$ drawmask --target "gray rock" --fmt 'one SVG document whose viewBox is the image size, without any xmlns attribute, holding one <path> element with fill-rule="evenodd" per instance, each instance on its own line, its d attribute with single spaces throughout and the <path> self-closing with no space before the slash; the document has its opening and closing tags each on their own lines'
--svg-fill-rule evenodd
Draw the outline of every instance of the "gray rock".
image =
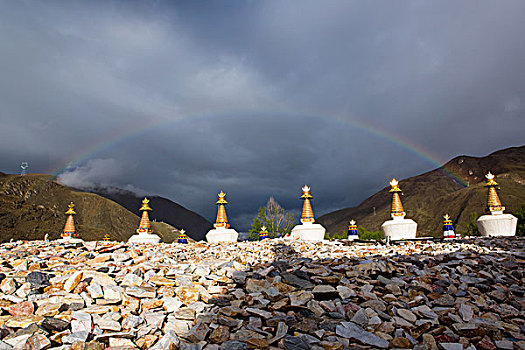
<svg viewBox="0 0 525 350">
<path fill-rule="evenodd" d="M 463 345 L 459 343 L 438 343 L 439 349 L 446 350 L 463 350 Z"/>
<path fill-rule="evenodd" d="M 243 342 L 232 340 L 230 340 L 225 342 L 220 346 L 220 350 L 247 350 L 248 348 L 247 344 Z"/>
<path fill-rule="evenodd" d="M 336 326 L 336 334 L 339 336 L 369 345 L 381 348 L 387 348 L 389 344 L 387 341 L 365 330 L 352 322 L 342 322 L 340 325 Z"/>
<path fill-rule="evenodd" d="M 310 349 L 310 345 L 300 336 L 296 336 L 286 335 L 283 340 L 283 342 L 285 349 L 290 350 L 306 350 Z"/>
</svg>

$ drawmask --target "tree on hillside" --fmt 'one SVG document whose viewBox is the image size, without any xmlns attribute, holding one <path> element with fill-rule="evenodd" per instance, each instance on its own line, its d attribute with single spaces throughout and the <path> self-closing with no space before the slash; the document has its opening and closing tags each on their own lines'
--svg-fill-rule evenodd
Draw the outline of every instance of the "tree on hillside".
<svg viewBox="0 0 525 350">
<path fill-rule="evenodd" d="M 512 214 L 518 218 L 516 233 L 517 236 L 525 236 L 525 203 Z"/>
<path fill-rule="evenodd" d="M 466 231 L 464 235 L 471 236 L 480 236 L 480 233 L 478 228 L 477 223 L 478 214 L 474 212 L 475 213 L 470 213 L 469 217 L 469 221 L 466 225 Z"/>
<path fill-rule="evenodd" d="M 254 219 L 251 229 L 249 231 L 249 235 L 250 239 L 257 239 L 263 225 L 266 226 L 270 238 L 280 237 L 290 233 L 294 225 L 295 219 L 293 213 L 287 211 L 279 205 L 279 203 L 271 196 L 266 204 L 266 205 L 260 208 L 257 215 Z"/>
</svg>

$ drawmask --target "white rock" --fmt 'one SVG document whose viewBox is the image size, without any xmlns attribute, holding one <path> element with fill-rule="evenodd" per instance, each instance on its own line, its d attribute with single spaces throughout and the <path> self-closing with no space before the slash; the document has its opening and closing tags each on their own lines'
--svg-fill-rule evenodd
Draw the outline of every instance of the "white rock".
<svg viewBox="0 0 525 350">
<path fill-rule="evenodd" d="M 67 292 L 71 292 L 77 285 L 82 279 L 83 275 L 83 272 L 81 271 L 75 271 L 68 279 L 64 285 L 64 290 Z"/>
<path fill-rule="evenodd" d="M 95 299 L 102 298 L 104 295 L 102 288 L 99 284 L 95 283 L 91 283 L 87 288 L 87 290 L 92 298 Z"/>
</svg>

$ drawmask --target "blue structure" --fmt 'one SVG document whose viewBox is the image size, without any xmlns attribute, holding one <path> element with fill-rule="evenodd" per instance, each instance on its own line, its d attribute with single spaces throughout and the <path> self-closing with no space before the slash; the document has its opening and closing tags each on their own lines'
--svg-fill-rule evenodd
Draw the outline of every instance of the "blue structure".
<svg viewBox="0 0 525 350">
<path fill-rule="evenodd" d="M 185 230 L 181 229 L 183 230 L 180 230 L 180 233 L 178 237 L 178 241 L 177 242 L 181 244 L 188 244 L 187 236 L 185 234 Z"/>
<path fill-rule="evenodd" d="M 349 222 L 348 231 L 348 238 L 349 240 L 353 240 L 358 239 L 358 234 L 357 225 L 354 219 Z"/>
</svg>

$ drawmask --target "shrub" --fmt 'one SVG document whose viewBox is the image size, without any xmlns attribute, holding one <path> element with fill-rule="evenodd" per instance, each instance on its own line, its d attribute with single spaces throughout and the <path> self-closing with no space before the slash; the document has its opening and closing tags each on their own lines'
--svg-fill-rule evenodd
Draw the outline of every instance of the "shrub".
<svg viewBox="0 0 525 350">
<path fill-rule="evenodd" d="M 384 239 L 384 235 L 382 231 L 370 231 L 366 230 L 363 226 L 358 226 L 358 233 L 359 239 L 364 240 L 380 240 Z"/>
<path fill-rule="evenodd" d="M 525 204 L 518 208 L 515 212 L 514 210 L 513 215 L 517 217 L 518 221 L 516 233 L 517 236 L 525 236 Z"/>
</svg>

